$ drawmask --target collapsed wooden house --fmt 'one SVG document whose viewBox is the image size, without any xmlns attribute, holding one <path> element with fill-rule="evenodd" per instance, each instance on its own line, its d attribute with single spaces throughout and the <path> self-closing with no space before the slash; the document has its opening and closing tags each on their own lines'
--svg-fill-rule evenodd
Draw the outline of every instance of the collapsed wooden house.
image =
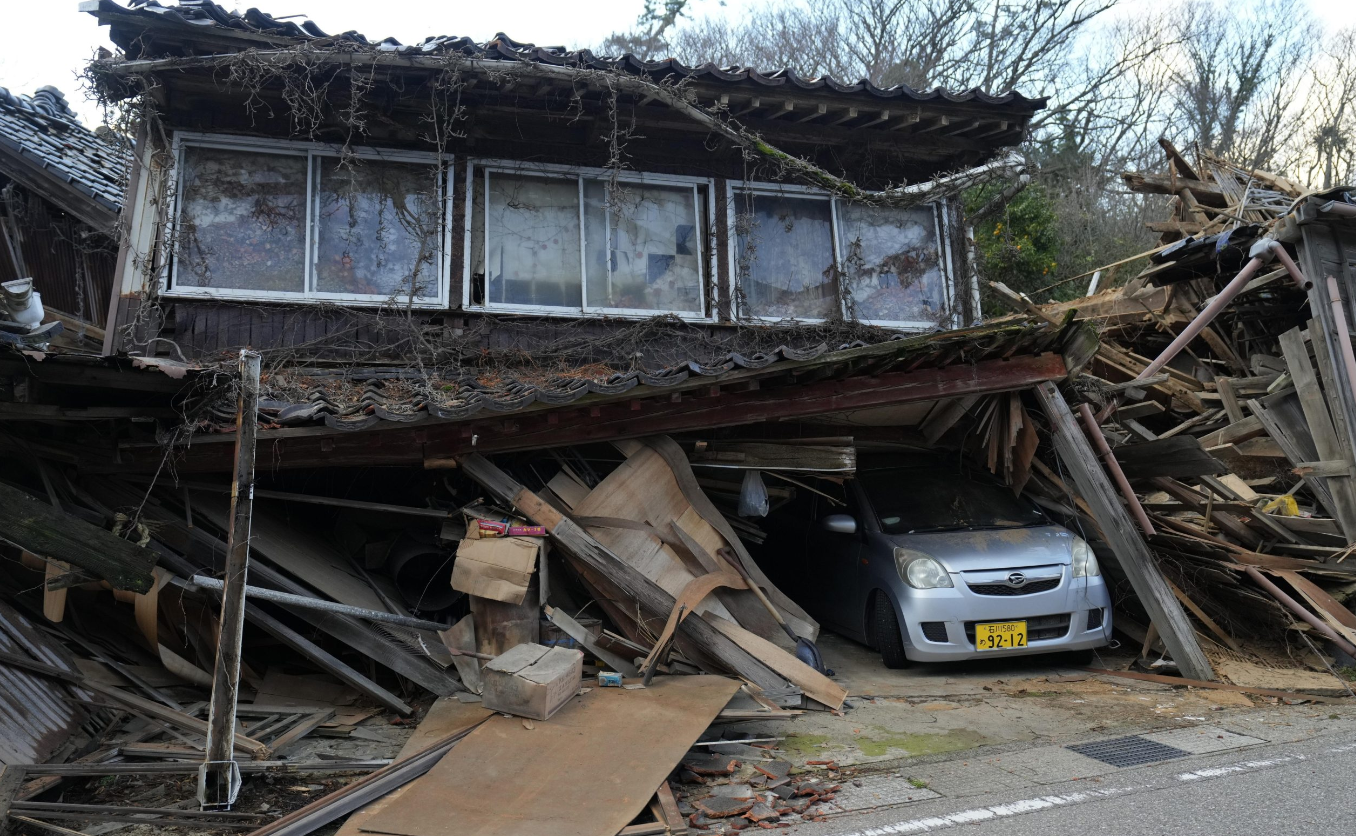
<svg viewBox="0 0 1356 836">
<path fill-rule="evenodd" d="M 751 553 L 767 533 L 738 510 L 742 487 L 712 462 L 789 476 L 768 492 L 778 501 L 851 477 L 856 448 L 959 451 L 1079 526 L 1188 678 L 1215 677 L 1192 623 L 1113 483 L 1116 459 L 1100 457 L 1067 402 L 1095 393 L 1186 392 L 1175 376 L 1132 384 L 1084 314 L 1030 310 L 1010 321 L 982 324 L 961 191 L 1021 174 L 1014 147 L 1042 102 L 1013 94 L 922 92 L 743 69 L 611 58 L 496 39 L 433 38 L 412 47 L 196 2 L 173 6 L 85 2 L 123 53 L 90 66 L 101 95 L 133 116 L 138 127 L 102 354 L 23 350 L 0 354 L 5 417 L 0 535 L 17 560 L 0 568 L 28 617 L 0 612 L 0 628 L 19 638 L 41 617 L 62 637 L 0 658 L 46 688 L 75 696 L 88 669 L 104 678 L 86 714 L 58 717 L 65 742 L 0 751 L 8 765 L 77 758 L 22 786 L 21 805 L 83 768 L 204 766 L 198 796 L 219 815 L 251 771 L 324 768 L 284 757 L 306 735 L 352 731 L 354 710 L 279 702 L 304 687 L 271 666 L 317 675 L 401 716 L 440 696 L 403 759 L 259 830 L 303 834 L 353 812 L 342 832 L 437 836 L 448 824 L 416 815 L 429 792 L 490 820 L 505 791 L 486 776 L 533 774 L 520 815 L 567 816 L 587 793 L 538 771 L 568 745 L 574 781 L 621 771 L 629 783 L 588 815 L 597 833 L 676 831 L 667 778 L 707 768 L 684 753 L 714 719 L 777 719 L 843 705 L 843 686 L 802 660 L 767 608 L 784 616 L 794 635 L 815 638 L 817 622 L 766 578 Z M 533 642 L 583 651 L 590 673 L 615 671 L 650 687 L 583 692 L 589 732 L 567 736 L 486 710 L 482 663 Z M 534 667 L 542 656 L 492 672 L 522 693 L 555 687 L 574 662 Z M 833 787 L 807 781 L 762 819 L 807 814 Z M 24 816 L 93 813 L 26 806 Z M 652 746 L 656 723 L 672 731 L 662 750 Z M 173 686 L 143 676 L 148 668 L 170 672 Z M 124 813 L 177 821 L 167 809 Z"/>
<path fill-rule="evenodd" d="M 9 283 L 31 279 L 28 289 L 41 295 L 42 322 L 48 325 L 38 336 L 19 330 L 0 330 L 0 338 L 18 344 L 56 343 L 65 349 L 98 352 L 102 346 L 118 246 L 117 225 L 126 183 L 126 170 L 131 148 L 125 139 L 104 127 L 96 132 L 82 125 L 58 88 L 47 86 L 27 96 L 0 88 L 0 230 L 4 245 L 0 252 L 0 283 L 17 292 L 18 287 Z"/>
</svg>

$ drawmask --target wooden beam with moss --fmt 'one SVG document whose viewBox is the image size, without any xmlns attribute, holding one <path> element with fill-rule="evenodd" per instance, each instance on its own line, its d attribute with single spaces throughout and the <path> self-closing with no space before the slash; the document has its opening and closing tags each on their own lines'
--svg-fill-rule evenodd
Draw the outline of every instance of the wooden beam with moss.
<svg viewBox="0 0 1356 836">
<path fill-rule="evenodd" d="M 116 589 L 147 593 L 153 584 L 152 568 L 157 561 L 154 552 L 130 542 L 79 518 L 62 512 L 18 489 L 0 482 L 0 538 L 24 550 L 47 560 L 64 562 L 93 576 L 107 581 Z"/>
</svg>

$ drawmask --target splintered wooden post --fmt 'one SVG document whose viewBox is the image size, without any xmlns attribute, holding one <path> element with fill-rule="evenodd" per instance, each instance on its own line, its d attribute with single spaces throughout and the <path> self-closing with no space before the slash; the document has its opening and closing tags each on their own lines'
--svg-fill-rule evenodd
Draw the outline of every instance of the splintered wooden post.
<svg viewBox="0 0 1356 836">
<path fill-rule="evenodd" d="M 261 358 L 257 352 L 242 350 L 240 354 L 236 452 L 230 509 L 231 525 L 225 567 L 220 630 L 211 697 L 205 760 L 199 770 L 198 799 L 203 809 L 229 809 L 236 799 L 240 786 L 240 771 L 234 760 L 234 741 L 244 619 L 255 468 L 255 461 Z"/>
<path fill-rule="evenodd" d="M 1119 499 L 1116 491 L 1072 412 L 1054 384 L 1047 382 L 1036 385 L 1034 390 L 1051 424 L 1051 436 L 1056 452 L 1072 477 L 1074 485 L 1087 505 L 1135 592 L 1183 675 L 1189 678 L 1208 681 L 1215 678 L 1211 664 L 1197 642 L 1193 626 L 1155 563 L 1145 540 Z"/>
</svg>

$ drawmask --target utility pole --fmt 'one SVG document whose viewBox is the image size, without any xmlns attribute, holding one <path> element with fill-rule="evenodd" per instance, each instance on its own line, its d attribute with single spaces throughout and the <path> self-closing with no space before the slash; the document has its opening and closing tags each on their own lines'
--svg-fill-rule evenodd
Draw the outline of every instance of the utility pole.
<svg viewBox="0 0 1356 836">
<path fill-rule="evenodd" d="M 219 640 L 213 678 L 205 760 L 199 769 L 198 798 L 202 809 L 229 809 L 236 800 L 241 784 L 240 770 L 234 759 L 234 742 L 240 670 L 254 485 L 258 403 L 260 386 L 261 355 L 257 352 L 240 350 L 236 452 L 230 509 L 231 526 L 225 567 Z"/>
</svg>

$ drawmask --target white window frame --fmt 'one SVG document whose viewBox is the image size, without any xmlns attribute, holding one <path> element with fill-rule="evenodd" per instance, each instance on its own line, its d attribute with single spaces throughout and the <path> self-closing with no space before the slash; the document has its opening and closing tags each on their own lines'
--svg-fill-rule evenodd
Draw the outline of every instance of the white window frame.
<svg viewBox="0 0 1356 836">
<path fill-rule="evenodd" d="M 838 207 L 841 198 L 829 192 L 809 186 L 748 181 L 729 181 L 726 185 L 728 260 L 731 289 L 735 302 L 735 317 L 747 321 L 774 322 L 823 323 L 825 318 L 797 318 L 793 320 L 755 314 L 742 308 L 743 293 L 736 292 L 740 283 L 736 201 L 740 194 L 798 197 L 814 197 L 829 201 L 834 263 L 841 281 L 843 273 L 841 249 L 843 235 Z M 932 209 L 939 250 L 939 264 L 942 270 L 946 296 L 948 319 L 953 327 L 959 327 L 959 309 L 949 236 L 950 231 L 946 208 L 947 200 L 942 199 L 915 207 Z M 927 331 L 935 328 L 940 323 L 928 320 L 889 320 L 857 319 L 860 323 L 909 330 Z M 835 287 L 841 315 L 847 315 L 843 286 Z"/>
<path fill-rule="evenodd" d="M 296 303 L 336 302 L 357 306 L 407 305 L 420 309 L 446 309 L 448 304 L 451 269 L 450 250 L 453 196 L 453 156 L 434 153 L 364 147 L 348 147 L 335 144 L 192 132 L 175 132 L 171 143 L 175 164 L 168 189 L 175 199 L 165 241 L 170 249 L 160 273 L 160 290 L 165 297 Z M 233 288 L 176 286 L 173 280 L 178 268 L 177 228 L 183 204 L 183 155 L 187 146 L 307 157 L 304 278 L 302 291 L 264 291 Z M 318 213 L 317 174 L 316 158 L 335 158 L 344 155 L 386 162 L 401 162 L 444 166 L 441 182 L 441 231 L 437 258 L 436 296 L 384 296 L 316 291 L 315 261 L 318 230 L 316 223 Z"/>
<path fill-rule="evenodd" d="M 618 173 L 602 168 L 477 158 L 468 160 L 467 165 L 464 217 L 464 248 L 462 308 L 467 311 L 513 313 L 576 318 L 603 316 L 624 319 L 645 319 L 663 315 L 675 315 L 686 322 L 713 322 L 719 289 L 712 275 L 715 265 L 713 258 L 708 258 L 708 237 L 715 222 L 715 187 L 713 178 L 628 171 Z M 587 233 L 584 215 L 583 185 L 585 179 L 611 180 L 614 176 L 621 183 L 689 187 L 693 190 L 694 209 L 701 204 L 700 186 L 706 185 L 706 209 L 707 229 L 697 223 L 698 261 L 701 272 L 701 312 L 602 307 L 588 304 Z M 484 171 L 577 181 L 579 198 L 581 305 L 577 307 L 486 303 L 481 305 L 472 304 L 472 237 L 473 189 L 482 188 L 483 206 L 488 207 L 488 181 L 481 175 Z M 483 250 L 487 259 L 489 251 L 489 225 L 485 222 Z"/>
</svg>

